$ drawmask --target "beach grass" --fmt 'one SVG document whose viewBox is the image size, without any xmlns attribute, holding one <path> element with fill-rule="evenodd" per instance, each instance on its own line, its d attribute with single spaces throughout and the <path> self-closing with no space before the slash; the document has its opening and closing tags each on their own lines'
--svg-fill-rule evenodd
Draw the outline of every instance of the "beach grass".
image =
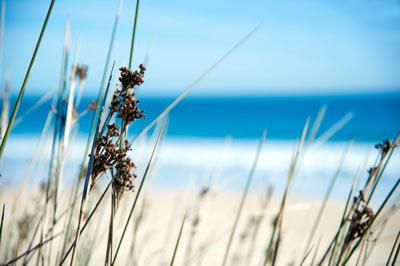
<svg viewBox="0 0 400 266">
<path fill-rule="evenodd" d="M 123 0 L 118 1 L 98 94 L 79 170 L 76 176 L 69 177 L 73 184 L 66 182 L 65 167 L 68 156 L 73 146 L 80 121 L 77 112 L 84 87 L 87 69 L 77 63 L 76 51 L 70 63 L 70 23 L 67 19 L 62 56 L 58 90 L 45 95 L 16 121 L 16 116 L 55 1 L 52 0 L 1 143 L 0 154 L 1 159 L 12 129 L 49 97 L 53 95 L 52 105 L 23 181 L 16 192 L 12 187 L 2 187 L 0 197 L 2 208 L 0 227 L 0 265 L 241 265 L 284 265 L 290 262 L 297 265 L 398 265 L 400 248 L 399 216 L 396 196 L 400 182 L 399 176 L 381 200 L 375 193 L 382 185 L 384 173 L 398 146 L 400 135 L 377 144 L 377 158 L 365 176 L 361 166 L 355 177 L 345 200 L 332 200 L 331 196 L 353 142 L 348 143 L 329 181 L 322 199 L 317 201 L 318 209 L 308 200 L 304 200 L 305 209 L 299 208 L 301 199 L 292 194 L 294 180 L 303 178 L 299 175 L 305 155 L 324 144 L 354 117 L 348 113 L 327 130 L 316 137 L 328 108 L 322 106 L 311 127 L 309 116 L 294 146 L 287 172 L 283 191 L 273 196 L 269 181 L 263 185 L 270 187 L 260 201 L 251 189 L 258 166 L 270 163 L 260 160 L 266 140 L 266 129 L 262 133 L 243 188 L 238 191 L 219 191 L 215 183 L 210 182 L 197 193 L 192 190 L 165 192 L 153 192 L 150 182 L 157 165 L 157 159 L 161 154 L 163 141 L 167 136 L 169 113 L 236 50 L 258 31 L 261 24 L 253 28 L 179 94 L 177 98 L 152 120 L 146 122 L 146 126 L 129 140 L 127 128 L 135 126 L 135 121 L 143 117 L 135 91 L 145 80 L 146 67 L 140 64 L 138 70 L 133 70 L 133 54 L 141 1 L 137 0 L 131 38 L 128 68 L 120 66 L 116 75 L 115 62 L 109 67 Z M 52 134 L 46 181 L 41 185 L 26 182 L 33 174 L 33 166 L 44 156 L 45 136 Z M 394 230 L 396 234 L 386 244 L 380 235 Z M 137 155 L 139 143 L 147 143 L 144 153 Z M 301 214 L 311 217 L 308 224 L 300 219 Z M 119 83 L 115 88 L 112 84 L 117 75 Z M 3 102 L 2 118 L 7 116 Z M 154 126 L 153 138 L 147 135 Z M 294 254 L 290 259 L 283 255 Z M 204 164 L 204 169 L 213 168 Z M 138 181 L 137 172 L 141 173 Z"/>
<path fill-rule="evenodd" d="M 6 130 L 2 138 L 0 148 L 0 159 L 2 158 L 7 141 L 12 129 L 14 125 L 14 122 L 16 118 L 19 107 L 21 103 L 30 74 L 32 68 L 36 58 L 36 56 L 40 47 L 44 33 L 54 6 L 55 0 L 51 0 L 46 16 L 39 35 L 35 48 L 30 61 L 20 89 L 18 95 L 17 99 L 14 105 L 9 122 L 8 122 Z"/>
</svg>

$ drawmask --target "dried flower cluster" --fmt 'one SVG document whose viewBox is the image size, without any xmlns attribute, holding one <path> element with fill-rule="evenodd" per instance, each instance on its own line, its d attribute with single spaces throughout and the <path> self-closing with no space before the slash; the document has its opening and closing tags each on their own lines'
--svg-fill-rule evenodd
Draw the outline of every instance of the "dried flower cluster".
<svg viewBox="0 0 400 266">
<path fill-rule="evenodd" d="M 97 103 L 95 100 L 91 102 L 90 103 L 87 108 L 87 110 L 92 111 L 92 110 L 96 110 L 97 108 Z"/>
<path fill-rule="evenodd" d="M 380 151 L 382 155 L 382 157 L 386 156 L 389 151 L 392 147 L 392 143 L 388 140 L 385 140 L 380 143 L 376 144 L 375 147 L 376 149 L 380 150 Z"/>
<path fill-rule="evenodd" d="M 356 209 L 355 209 L 351 218 L 350 221 L 349 236 L 349 240 L 351 241 L 358 238 L 363 236 L 367 231 L 373 220 L 374 214 L 371 208 L 368 207 L 364 198 L 362 191 L 360 191 L 359 195 L 353 199 L 354 204 L 358 205 Z"/>
<path fill-rule="evenodd" d="M 144 117 L 144 112 L 139 107 L 139 102 L 135 97 L 134 88 L 142 84 L 145 70 L 144 66 L 140 64 L 139 69 L 141 70 L 132 72 L 124 67 L 120 68 L 120 80 L 121 87 L 116 89 L 112 98 L 109 115 L 110 119 L 114 115 L 120 119 L 121 127 L 114 123 L 107 125 L 105 134 L 98 139 L 94 153 L 94 162 L 92 175 L 91 190 L 99 177 L 109 170 L 113 174 L 112 185 L 114 191 L 119 201 L 125 191 L 133 190 L 134 186 L 134 180 L 137 176 L 131 170 L 136 166 L 128 155 L 131 146 L 129 142 L 125 140 L 121 146 L 121 137 L 125 132 L 127 126 L 136 120 Z"/>
<path fill-rule="evenodd" d="M 379 150 L 379 157 L 375 165 L 369 168 L 366 182 L 362 190 L 360 190 L 358 195 L 353 198 L 351 209 L 346 218 L 348 223 L 348 227 L 345 232 L 345 236 L 339 257 L 340 258 L 344 255 L 353 244 L 355 240 L 365 237 L 368 237 L 372 234 L 367 235 L 375 217 L 373 210 L 367 205 L 379 180 L 380 173 L 383 164 L 386 157 L 394 146 L 389 140 L 385 140 L 380 143 L 376 144 L 375 148 Z"/>
<path fill-rule="evenodd" d="M 128 69 L 125 67 L 121 67 L 120 70 L 120 76 L 119 80 L 123 88 L 123 89 L 127 90 L 135 87 L 140 85 L 144 82 L 143 78 L 146 69 L 143 64 L 139 65 L 139 72 L 137 71 L 132 72 Z"/>
<path fill-rule="evenodd" d="M 86 65 L 77 65 L 75 71 L 77 77 L 82 81 L 86 79 L 87 77 L 88 70 L 88 66 Z"/>
<path fill-rule="evenodd" d="M 134 182 L 136 175 L 131 171 L 135 166 L 130 157 L 127 156 L 127 151 L 130 150 L 130 145 L 126 140 L 125 146 L 121 151 L 120 158 L 117 162 L 115 166 L 116 170 L 116 174 L 113 179 L 113 187 L 116 193 L 118 201 L 122 196 L 125 191 L 129 191 L 134 189 Z"/>
<path fill-rule="evenodd" d="M 118 117 L 121 118 L 125 126 L 137 119 L 144 117 L 144 111 L 138 108 L 139 102 L 135 97 L 135 93 L 131 89 L 137 86 L 139 86 L 144 82 L 143 80 L 145 69 L 144 65 L 139 65 L 140 71 L 136 71 L 132 72 L 124 67 L 120 68 L 121 75 L 119 79 L 122 88 L 116 90 L 113 96 L 110 109 L 111 113 L 118 113 Z"/>
<path fill-rule="evenodd" d="M 18 228 L 18 237 L 20 241 L 24 240 L 28 237 L 30 230 L 29 232 L 31 222 L 33 217 L 30 214 L 26 213 L 18 220 L 17 224 Z"/>
<path fill-rule="evenodd" d="M 107 126 L 107 131 L 105 135 L 100 137 L 101 138 L 97 141 L 97 145 L 93 155 L 94 157 L 94 163 L 92 177 L 91 190 L 99 177 L 107 171 L 111 169 L 117 162 L 120 157 L 121 152 L 122 153 L 118 146 L 119 128 L 117 124 L 111 124 Z"/>
</svg>

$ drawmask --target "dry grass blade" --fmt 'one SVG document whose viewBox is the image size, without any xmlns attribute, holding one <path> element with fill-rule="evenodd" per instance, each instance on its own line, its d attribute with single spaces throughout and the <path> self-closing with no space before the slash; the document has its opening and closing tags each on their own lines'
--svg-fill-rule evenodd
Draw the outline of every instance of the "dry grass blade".
<svg viewBox="0 0 400 266">
<path fill-rule="evenodd" d="M 309 248 L 316 232 L 324 210 L 328 202 L 330 195 L 338 177 L 342 169 L 343 164 L 350 148 L 352 143 L 353 142 L 350 142 L 345 149 L 342 156 L 341 157 L 338 167 L 335 173 L 332 177 L 329 184 L 324 196 L 321 207 L 319 209 L 311 230 L 304 250 L 303 257 L 304 257 L 306 252 Z"/>
<path fill-rule="evenodd" d="M 32 252 L 39 248 L 55 239 L 63 234 L 63 231 L 60 232 L 54 235 L 48 239 L 42 241 L 30 249 L 29 249 L 16 257 L 7 262 L 3 264 L 1 264 L 5 266 L 14 264 L 19 260 L 24 257 L 28 255 Z"/>
<path fill-rule="evenodd" d="M 43 218 L 42 216 L 40 217 L 39 218 L 37 224 L 35 227 L 34 231 L 32 235 L 31 240 L 28 247 L 28 250 L 31 249 L 31 248 L 33 244 L 37 234 L 39 230 L 39 228 L 42 222 Z M 29 257 L 28 255 L 24 257 L 23 265 L 27 265 L 28 262 L 31 257 Z M 31 255 L 33 255 L 32 253 Z"/>
<path fill-rule="evenodd" d="M 46 216 L 50 202 L 51 197 L 52 198 L 53 208 L 54 212 L 49 214 L 47 219 L 51 229 L 50 234 L 54 233 L 53 232 L 52 228 L 55 223 L 56 209 L 57 209 L 56 205 L 57 203 L 56 194 L 58 182 L 55 181 L 59 176 L 59 171 L 58 171 L 60 164 L 59 154 L 60 138 L 63 126 L 61 114 L 63 103 L 63 94 L 65 90 L 67 81 L 66 79 L 68 68 L 68 61 L 70 41 L 70 23 L 67 17 L 65 28 L 60 73 L 59 85 L 56 97 L 54 99 L 49 114 L 49 118 L 55 115 L 54 124 L 53 136 L 52 138 L 51 149 L 47 181 L 45 189 L 43 212 Z M 41 234 L 41 240 L 43 240 L 44 227 L 44 223 L 42 223 Z M 42 250 L 40 246 L 38 258 L 42 254 Z M 48 255 L 48 260 L 50 260 L 50 252 Z M 50 244 L 50 250 L 51 248 L 51 242 Z M 46 217 L 44 217 L 45 221 Z"/>
<path fill-rule="evenodd" d="M 323 105 L 320 109 L 318 113 L 312 128 L 310 132 L 310 135 L 308 140 L 310 143 L 314 141 L 316 135 L 325 116 L 327 108 L 326 109 L 326 105 Z"/>
<path fill-rule="evenodd" d="M 100 85 L 99 90 L 97 97 L 96 104 L 96 108 L 92 118 L 91 126 L 90 127 L 87 141 L 83 158 L 79 175 L 79 179 L 83 178 L 89 151 L 92 140 L 94 133 L 96 122 L 99 116 L 101 108 L 101 101 L 103 94 L 104 89 L 104 85 L 106 81 L 107 76 L 107 72 L 112 52 L 117 28 L 122 7 L 123 3 L 123 0 L 119 0 L 116 12 L 112 31 L 108 49 L 107 54 Z"/>
<path fill-rule="evenodd" d="M 251 182 L 253 178 L 256 167 L 259 160 L 259 157 L 261 153 L 263 145 L 265 141 L 266 135 L 266 131 L 264 130 L 260 139 L 259 145 L 258 145 L 256 153 L 251 170 L 247 179 L 246 183 L 241 199 L 240 203 L 229 237 L 226 249 L 224 255 L 222 264 L 223 266 L 227 264 L 228 259 L 233 240 L 234 237 L 237 229 L 238 223 L 242 213 L 244 204 L 247 197 Z"/>
<path fill-rule="evenodd" d="M 339 120 L 331 127 L 326 131 L 319 137 L 316 140 L 315 138 L 315 142 L 314 147 L 317 147 L 321 145 L 327 141 L 333 136 L 341 129 L 352 119 L 354 115 L 352 113 L 348 113 Z"/>
<path fill-rule="evenodd" d="M 262 224 L 265 218 L 265 215 L 267 208 L 270 204 L 271 199 L 273 194 L 273 186 L 269 185 L 261 205 L 260 213 L 259 215 L 253 216 L 254 221 L 253 232 L 251 233 L 250 240 L 250 244 L 248 247 L 246 262 L 246 265 L 252 265 L 252 261 L 254 252 L 256 248 L 257 241 L 259 234 L 260 229 L 262 229 Z"/>
<path fill-rule="evenodd" d="M 322 237 L 320 237 L 318 241 L 315 249 L 314 252 L 310 265 L 311 266 L 315 265 L 315 263 L 317 256 L 319 248 L 321 243 Z"/>
<path fill-rule="evenodd" d="M 311 247 L 306 253 L 303 257 L 300 263 L 300 266 L 304 265 L 304 263 L 310 254 L 313 249 L 313 247 Z"/>
<path fill-rule="evenodd" d="M 87 218 L 81 229 L 79 233 L 80 236 L 86 228 L 103 199 L 106 194 L 106 193 L 111 186 L 111 182 L 109 182 L 102 194 L 95 205 L 95 206 Z M 75 245 L 76 245 L 76 240 L 74 240 L 74 241 L 70 246 L 65 254 L 60 261 L 60 265 L 62 265 L 63 264 L 70 253 Z"/>
<path fill-rule="evenodd" d="M 148 162 L 144 173 L 140 183 L 139 187 L 132 205 L 126 222 L 121 236 L 117 246 L 115 254 L 112 260 L 112 265 L 114 265 L 116 261 L 119 251 L 130 221 L 134 210 L 136 206 L 137 202 L 142 190 L 145 181 L 151 165 L 154 156 L 159 145 L 160 140 L 164 133 L 165 127 L 166 129 L 167 120 L 164 120 L 161 128 L 157 137 L 157 139 L 154 145 L 150 158 Z"/>
<path fill-rule="evenodd" d="M 47 184 L 46 189 L 46 204 L 45 209 L 47 209 L 47 202 L 52 193 L 54 180 L 53 179 L 56 174 L 58 165 L 58 151 L 57 153 L 58 145 L 58 139 L 60 135 L 61 127 L 61 116 L 57 112 L 55 119 L 53 134 L 51 152 L 51 156 L 49 164 L 49 168 Z M 70 36 L 70 23 L 68 18 L 65 26 L 64 41 L 60 72 L 59 88 L 58 89 L 56 102 L 53 102 L 52 109 L 55 109 L 59 113 L 62 108 L 63 93 L 66 86 L 66 82 L 68 59 L 69 54 Z"/>
<path fill-rule="evenodd" d="M 95 135 L 93 140 L 92 149 L 86 176 L 83 190 L 80 208 L 76 233 L 73 247 L 72 248 L 72 253 L 71 260 L 70 264 L 73 265 L 75 254 L 75 250 L 78 243 L 79 238 L 80 234 L 80 227 L 82 219 L 83 214 L 87 204 L 89 188 L 91 176 L 93 171 L 94 160 L 93 153 L 94 155 L 94 150 L 96 146 L 96 142 L 98 138 L 100 124 L 101 112 L 97 122 Z M 108 83 L 104 96 L 103 101 L 101 107 L 103 111 L 108 94 L 112 77 L 112 73 L 114 68 L 115 61 L 111 69 L 109 78 Z M 107 121 L 104 122 L 107 124 Z"/>
<path fill-rule="evenodd" d="M 347 215 L 353 193 L 354 189 L 355 191 L 356 184 L 359 180 L 361 171 L 359 170 L 357 174 L 354 176 L 351 187 L 348 194 L 344 210 L 342 215 L 340 224 L 338 229 L 335 235 L 328 246 L 322 257 L 317 265 L 322 265 L 324 261 L 327 257 L 329 253 L 330 252 L 335 250 L 340 232 L 340 230 L 345 222 L 346 220 L 346 215 Z M 330 265 L 330 262 L 327 264 Z"/>
<path fill-rule="evenodd" d="M 371 227 L 394 191 L 398 183 L 393 188 L 387 196 L 375 215 L 373 211 L 368 205 L 368 199 L 370 199 L 372 191 L 371 187 L 377 186 L 377 182 L 380 182 L 378 176 L 382 175 L 382 171 L 384 170 L 383 164 L 387 164 L 388 157 L 387 155 L 397 147 L 397 139 L 391 143 L 387 140 L 374 146 L 379 150 L 379 154 L 374 166 L 369 169 L 365 184 L 358 194 L 355 196 L 348 213 L 344 217 L 335 238 L 333 247 L 329 261 L 341 265 L 345 265 L 361 243 L 361 253 L 363 252 L 366 238 L 370 233 Z M 339 248 L 336 250 L 336 245 Z"/>
<path fill-rule="evenodd" d="M 368 205 L 371 200 L 373 195 L 385 170 L 391 158 L 396 147 L 397 147 L 400 140 L 400 134 L 398 134 L 396 138 L 391 145 L 391 148 L 387 156 L 386 161 L 385 161 L 379 174 L 378 174 L 367 199 L 367 203 Z"/>
<path fill-rule="evenodd" d="M 202 81 L 208 76 L 224 61 L 237 49 L 242 45 L 261 27 L 261 23 L 260 23 L 240 40 L 220 58 L 213 64 L 193 82 L 189 86 L 169 105 L 154 119 L 133 138 L 131 142 L 133 142 L 147 133 L 157 122 L 163 118 L 180 102 L 187 97 L 190 92 Z"/>
<path fill-rule="evenodd" d="M 68 238 L 70 237 L 70 230 L 72 226 L 72 222 L 75 206 L 77 202 L 78 198 L 78 187 L 79 189 L 78 183 L 80 182 L 76 182 L 75 185 L 74 189 L 74 193 L 71 198 L 70 201 L 70 205 L 69 203 L 70 208 L 67 209 L 69 215 L 66 221 L 66 226 L 64 226 L 65 230 L 64 238 L 62 243 L 63 243 L 59 252 L 59 256 L 57 258 L 57 263 L 59 258 L 64 256 Z"/>
<path fill-rule="evenodd" d="M 19 198 L 24 194 L 24 190 L 27 183 L 28 179 L 33 171 L 36 163 L 38 165 L 37 160 L 43 152 L 45 145 L 46 138 L 50 125 L 51 121 L 53 117 L 53 112 L 49 111 L 41 133 L 40 134 L 38 141 L 34 149 L 32 156 L 30 160 L 22 181 L 20 185 L 13 204 L 13 208 L 16 208 L 19 201 Z"/>
<path fill-rule="evenodd" d="M 400 198 L 398 198 L 395 202 L 385 214 L 379 221 L 378 229 L 377 230 L 374 237 L 374 241 L 372 241 L 368 243 L 363 262 L 365 262 L 370 258 L 371 254 L 373 254 L 375 248 L 380 241 L 382 241 L 382 235 L 387 227 L 389 223 L 389 219 L 390 221 L 398 211 L 399 209 Z"/>
<path fill-rule="evenodd" d="M 369 232 L 370 229 L 374 223 L 374 222 L 386 205 L 389 200 L 396 190 L 400 183 L 400 177 L 399 177 L 394 185 L 381 204 L 378 210 L 375 215 L 374 215 L 370 224 L 367 229 L 367 232 Z M 347 264 L 352 255 L 366 236 L 369 233 L 365 233 L 360 239 L 359 239 L 350 251 L 346 257 L 343 261 L 342 266 Z"/>
<path fill-rule="evenodd" d="M 2 68 L 3 54 L 4 40 L 5 22 L 6 0 L 2 0 L 1 6 L 0 21 L 0 69 Z"/>
<path fill-rule="evenodd" d="M 186 212 L 183 218 L 182 222 L 180 226 L 179 233 L 175 244 L 174 249 L 171 260 L 169 265 L 172 266 L 174 265 L 175 260 L 178 249 L 180 242 L 184 226 L 186 219 Z"/>
<path fill-rule="evenodd" d="M 62 157 L 65 157 L 65 152 L 67 148 L 70 138 L 71 129 L 73 124 L 73 111 L 75 107 L 74 103 L 76 86 L 76 62 L 78 46 L 78 41 L 77 41 L 75 46 L 75 50 L 73 60 L 73 67 L 70 80 L 70 84 L 68 92 L 67 101 L 67 106 L 65 117 L 65 123 L 63 140 L 62 151 Z"/>
<path fill-rule="evenodd" d="M 37 42 L 31 59 L 21 87 L 15 104 L 12 112 L 10 120 L 1 143 L 0 150 L 0 159 L 1 159 L 10 133 L 12 128 L 20 105 L 23 97 L 28 79 L 36 57 L 38 51 L 48 22 L 48 20 L 52 11 L 55 1 L 56 0 L 51 0 L 51 2 L 49 6 L 48 11 Z"/>
<path fill-rule="evenodd" d="M 303 149 L 305 138 L 308 130 L 310 118 L 307 118 L 302 133 L 301 138 L 298 144 L 296 145 L 288 172 L 287 181 L 285 189 L 277 216 L 274 219 L 272 233 L 265 252 L 265 255 L 263 264 L 264 266 L 268 264 L 275 265 L 278 253 L 279 246 L 281 241 L 281 235 L 285 209 L 288 195 L 293 179 L 299 159 Z"/>
<path fill-rule="evenodd" d="M 18 117 L 16 119 L 14 123 L 14 128 L 18 126 L 25 118 L 35 110 L 47 102 L 55 93 L 55 91 L 49 91 L 46 93 L 33 104 L 28 110 Z"/>
</svg>

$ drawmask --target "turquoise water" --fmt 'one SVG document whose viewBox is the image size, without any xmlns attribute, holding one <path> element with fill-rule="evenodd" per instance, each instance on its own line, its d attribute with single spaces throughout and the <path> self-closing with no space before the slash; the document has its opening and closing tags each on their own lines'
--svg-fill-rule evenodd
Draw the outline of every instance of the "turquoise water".
<svg viewBox="0 0 400 266">
<path fill-rule="evenodd" d="M 321 197 L 330 178 L 335 173 L 348 140 L 356 140 L 345 161 L 334 192 L 335 197 L 345 197 L 353 178 L 360 166 L 366 165 L 362 171 L 366 177 L 367 166 L 372 166 L 377 156 L 374 144 L 386 138 L 393 138 L 400 130 L 400 93 L 383 94 L 297 97 L 292 96 L 256 97 L 193 97 L 186 99 L 171 112 L 167 137 L 163 142 L 157 162 L 157 172 L 153 179 L 153 186 L 163 188 L 182 188 L 190 186 L 198 187 L 208 182 L 211 175 L 220 174 L 212 181 L 223 189 L 241 189 L 252 164 L 259 136 L 264 128 L 269 132 L 254 179 L 254 189 L 264 189 L 267 183 L 272 183 L 279 192 L 284 188 L 295 141 L 299 136 L 308 116 L 314 121 L 317 114 L 322 105 L 326 105 L 327 111 L 316 138 L 351 111 L 353 118 L 327 143 L 318 147 L 311 147 L 301 164 L 295 184 L 294 193 L 315 197 Z M 32 157 L 50 105 L 49 101 L 24 119 L 13 131 L 2 161 L 0 185 L 16 184 L 30 171 L 29 178 L 31 182 L 46 180 L 50 155 L 51 131 L 42 143 L 43 151 L 36 165 L 29 170 L 29 162 Z M 91 113 L 79 120 L 78 135 L 73 135 L 64 170 L 64 180 L 67 184 L 77 174 L 86 144 L 87 134 L 91 119 Z M 174 99 L 141 97 L 141 104 L 147 115 L 146 119 L 136 123 L 129 129 L 132 136 L 149 123 Z M 138 165 L 136 172 L 140 177 L 152 147 L 152 141 L 148 141 L 135 143 L 131 155 Z M 382 198 L 400 173 L 400 167 L 394 159 L 388 166 L 378 193 Z M 34 104 L 38 98 L 26 96 L 21 106 L 20 115 Z M 93 98 L 85 97 L 80 108 L 81 112 Z"/>
<path fill-rule="evenodd" d="M 360 142 L 376 142 L 386 138 L 393 138 L 400 129 L 400 92 L 393 93 L 325 96 L 292 96 L 228 97 L 190 97 L 181 102 L 171 113 L 168 134 L 173 137 L 205 137 L 220 138 L 228 135 L 240 139 L 249 139 L 258 138 L 262 129 L 267 129 L 269 138 L 281 140 L 292 140 L 297 138 L 308 116 L 314 120 L 322 104 L 327 106 L 327 111 L 320 130 L 322 132 L 330 127 L 349 112 L 354 115 L 352 120 L 331 139 L 337 141 L 353 139 Z M 140 97 L 141 105 L 146 114 L 146 119 L 138 122 L 132 127 L 131 132 L 133 134 L 149 123 L 174 99 L 170 98 Z M 16 134 L 36 134 L 40 132 L 50 105 L 50 100 L 26 118 L 12 133 Z M 78 124 L 80 133 L 87 133 L 90 123 L 91 115 L 85 115 Z M 27 96 L 22 103 L 20 115 L 37 101 L 38 97 Z M 84 109 L 95 97 L 87 97 L 82 100 L 80 110 Z"/>
</svg>

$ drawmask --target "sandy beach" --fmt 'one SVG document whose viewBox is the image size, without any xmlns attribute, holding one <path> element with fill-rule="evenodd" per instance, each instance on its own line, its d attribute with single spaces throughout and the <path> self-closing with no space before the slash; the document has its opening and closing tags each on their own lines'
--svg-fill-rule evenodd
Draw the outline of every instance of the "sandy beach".
<svg viewBox="0 0 400 266">
<path fill-rule="evenodd" d="M 176 257 L 176 265 L 220 265 L 226 248 L 227 242 L 240 201 L 240 193 L 216 193 L 209 191 L 199 200 L 197 191 L 147 190 L 139 204 L 140 208 L 135 210 L 133 222 L 128 228 L 126 238 L 120 252 L 117 265 L 168 265 L 184 214 L 187 214 L 182 234 L 182 238 Z M 266 245 L 271 233 L 271 224 L 278 210 L 281 199 L 273 195 L 263 212 L 262 207 L 264 195 L 251 193 L 245 203 L 243 212 L 233 242 L 228 265 L 262 265 Z M 283 226 L 283 235 L 277 265 L 299 265 L 306 242 L 317 213 L 322 202 L 289 195 Z M 78 261 L 88 265 L 98 265 L 104 262 L 108 226 L 110 214 L 108 205 L 109 197 L 105 197 L 83 236 L 82 247 L 83 253 L 78 255 Z M 309 265 L 316 252 L 316 260 L 321 257 L 338 226 L 343 211 L 344 200 L 330 200 L 326 206 L 311 246 L 309 255 L 304 265 Z M 19 199 L 18 209 L 6 211 L 7 217 L 12 217 L 20 222 L 12 225 L 6 220 L 5 242 L 9 250 L 3 250 L 1 256 L 3 262 L 5 257 L 4 251 L 8 253 L 15 248 L 15 238 L 19 229 L 18 224 L 27 218 L 30 230 L 26 237 L 31 239 L 38 216 L 38 195 L 24 196 Z M 396 227 L 400 221 L 400 215 L 396 212 L 390 218 L 378 240 L 372 238 L 368 243 L 375 246 L 366 265 L 384 265 L 396 236 Z M 119 205 L 114 223 L 115 239 L 119 239 L 135 194 L 131 192 Z M 2 191 L 0 200 L 11 206 L 15 193 Z M 66 225 L 65 214 L 57 223 L 53 233 L 61 232 Z M 56 250 L 62 245 L 62 236 L 52 241 L 51 249 Z M 63 201 L 59 214 L 63 215 L 67 201 Z M 29 265 L 36 264 L 36 255 L 32 255 Z M 255 233 L 255 222 L 258 217 L 260 222 L 257 233 Z M 377 223 L 374 233 L 378 232 L 382 227 L 381 223 Z M 20 251 L 27 250 L 27 245 L 19 246 Z M 98 196 L 95 191 L 91 200 L 95 201 Z M 85 251 L 93 251 L 89 258 Z M 37 235 L 33 243 L 40 241 Z M 51 253 L 54 261 L 56 253 Z M 47 244 L 43 249 L 50 248 Z M 63 195 L 70 193 L 66 191 Z M 77 208 L 73 211 L 78 212 Z"/>
</svg>

